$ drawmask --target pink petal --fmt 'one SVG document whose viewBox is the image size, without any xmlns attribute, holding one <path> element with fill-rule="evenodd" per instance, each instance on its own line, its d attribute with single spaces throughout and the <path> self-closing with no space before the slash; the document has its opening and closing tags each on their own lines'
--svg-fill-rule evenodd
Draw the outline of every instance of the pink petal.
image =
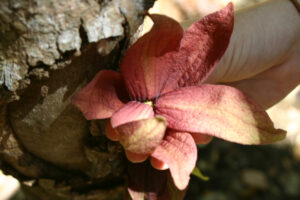
<svg viewBox="0 0 300 200">
<path fill-rule="evenodd" d="M 212 141 L 213 137 L 212 136 L 199 133 L 190 133 L 192 136 L 196 144 L 207 144 Z"/>
<path fill-rule="evenodd" d="M 187 87 L 165 94 L 158 99 L 155 106 L 156 113 L 165 117 L 168 122 L 168 127 L 181 131 L 185 131 L 190 132 L 206 134 L 221 138 L 225 140 L 242 144 L 263 144 L 272 143 L 281 140 L 285 137 L 285 131 L 279 129 L 275 129 L 273 123 L 265 111 L 257 104 L 244 95 L 241 91 L 229 86 L 219 85 L 212 85 L 206 84 L 206 85 Z"/>
<path fill-rule="evenodd" d="M 113 128 L 114 128 L 123 124 L 130 122 L 154 117 L 154 112 L 151 106 L 147 104 L 134 101 L 130 101 L 121 108 L 121 109 L 114 113 L 112 117 L 111 118 L 111 124 Z"/>
<path fill-rule="evenodd" d="M 183 200 L 186 192 L 186 190 L 182 191 L 177 189 L 173 182 L 168 170 L 160 171 L 162 170 L 156 170 L 151 166 L 149 162 L 143 162 L 145 163 L 134 164 L 130 163 L 128 167 L 128 191 L 130 195 L 130 199 L 135 200 Z"/>
<path fill-rule="evenodd" d="M 209 75 L 223 55 L 228 46 L 233 29 L 234 21 L 233 4 L 229 3 L 225 8 L 217 12 L 211 14 L 205 17 L 201 20 L 195 23 L 189 28 L 185 32 L 181 42 L 179 52 L 167 55 L 161 62 L 165 62 L 165 65 L 172 65 L 172 72 L 163 93 L 170 91 L 178 87 L 198 85 L 200 83 Z"/>
<path fill-rule="evenodd" d="M 162 65 L 156 65 L 155 63 L 156 57 L 161 56 L 167 52 L 173 51 L 177 49 L 183 34 L 183 30 L 178 22 L 166 16 L 155 14 L 157 15 L 150 15 L 154 23 L 154 24 L 150 32 L 149 32 L 139 39 L 136 43 L 132 45 L 126 53 L 126 55 L 122 61 L 120 70 L 125 81 L 126 87 L 130 95 L 131 99 L 141 101 L 149 100 L 155 98 L 159 93 L 168 75 L 168 68 L 166 68 Z"/>
<path fill-rule="evenodd" d="M 166 121 L 163 117 L 157 116 L 155 118 L 145 119 L 137 121 L 130 122 L 122 125 L 116 128 L 119 134 L 119 138 L 120 142 L 126 150 L 138 154 L 147 154 L 152 152 L 156 147 L 160 143 L 164 136 L 166 128 Z"/>
<path fill-rule="evenodd" d="M 180 190 L 175 186 L 171 176 L 169 172 L 168 174 L 167 185 L 167 190 L 165 192 L 163 196 L 164 197 L 158 200 L 183 200 L 186 194 L 187 190 L 187 188 L 184 190 Z"/>
<path fill-rule="evenodd" d="M 133 163 L 139 163 L 143 162 L 148 158 L 150 154 L 137 154 L 129 151 L 125 151 L 125 152 L 127 159 Z"/>
<path fill-rule="evenodd" d="M 153 157 L 151 157 L 150 161 L 152 166 L 156 169 L 159 170 L 165 170 L 169 168 L 169 167 L 166 163 L 159 160 Z"/>
<path fill-rule="evenodd" d="M 114 112 L 123 106 L 123 102 L 119 98 L 121 93 L 125 92 L 120 74 L 114 71 L 108 70 L 101 70 L 95 77 L 87 86 L 71 97 L 71 102 L 74 104 L 81 110 L 84 115 L 88 120 L 95 119 L 102 119 L 111 117 Z"/>
<path fill-rule="evenodd" d="M 107 120 L 105 124 L 105 131 L 107 138 L 113 141 L 119 141 L 119 134 L 117 130 L 112 127 L 110 120 Z"/>
<path fill-rule="evenodd" d="M 183 190 L 188 186 L 190 175 L 194 168 L 196 164 L 197 156 L 197 148 L 192 136 L 188 133 L 182 132 L 168 131 L 167 134 L 160 144 L 151 155 L 153 157 L 165 163 L 169 166 L 172 177 L 174 182 L 178 189 Z"/>
<path fill-rule="evenodd" d="M 133 200 L 145 200 L 143 199 L 152 200 L 163 200 L 162 197 L 164 195 L 165 191 L 167 188 L 167 178 L 168 172 L 166 171 L 162 171 L 156 170 L 152 167 L 151 166 L 149 162 L 145 162 L 143 163 L 136 164 L 130 163 L 128 166 L 128 191 L 130 195 Z M 163 199 L 166 200 L 170 200 L 168 199 Z"/>
</svg>

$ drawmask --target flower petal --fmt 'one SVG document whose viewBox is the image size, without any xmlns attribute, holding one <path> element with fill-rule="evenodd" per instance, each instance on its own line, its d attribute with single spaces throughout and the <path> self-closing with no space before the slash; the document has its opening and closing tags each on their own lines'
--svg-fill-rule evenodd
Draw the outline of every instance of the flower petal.
<svg viewBox="0 0 300 200">
<path fill-rule="evenodd" d="M 113 141 L 119 141 L 119 134 L 117 130 L 112 127 L 110 120 L 106 120 L 105 125 L 105 131 L 107 138 Z"/>
<path fill-rule="evenodd" d="M 196 144 L 207 144 L 211 142 L 213 138 L 212 136 L 200 133 L 190 133 L 192 136 Z"/>
<path fill-rule="evenodd" d="M 120 109 L 116 112 L 115 112 L 111 118 L 111 124 L 113 128 L 114 128 L 123 124 L 130 122 L 154 117 L 154 113 L 153 108 L 149 105 L 147 104 L 134 101 L 131 101 L 126 104 Z"/>
<path fill-rule="evenodd" d="M 114 112 L 123 106 L 123 102 L 119 99 L 121 93 L 125 92 L 125 88 L 123 86 L 122 79 L 119 73 L 109 70 L 101 70 L 95 77 L 87 86 L 71 97 L 71 102 L 74 104 L 81 110 L 84 115 L 88 120 L 95 119 L 102 119 L 111 117 Z"/>
<path fill-rule="evenodd" d="M 133 163 L 139 163 L 143 162 L 148 158 L 150 154 L 137 154 L 129 151 L 125 151 L 125 152 L 127 159 Z"/>
<path fill-rule="evenodd" d="M 165 94 L 158 99 L 155 106 L 156 113 L 165 117 L 168 122 L 168 127 L 181 131 L 185 131 L 190 132 L 206 134 L 221 138 L 225 140 L 242 144 L 263 144 L 272 143 L 281 140 L 285 137 L 285 131 L 279 129 L 275 129 L 273 123 L 265 111 L 257 104 L 244 95 L 241 91 L 229 86 L 219 85 L 211 85 L 207 84 L 202 86 L 187 87 Z"/>
<path fill-rule="evenodd" d="M 211 72 L 223 55 L 228 46 L 233 29 L 234 19 L 233 4 L 229 3 L 225 8 L 217 12 L 211 14 L 205 17 L 201 20 L 195 23 L 189 28 L 185 32 L 181 42 L 179 52 L 167 54 L 165 59 L 161 59 L 161 62 L 165 62 L 165 65 L 172 65 L 172 72 L 162 93 L 168 92 L 178 87 L 197 85 L 203 81 Z"/>
<path fill-rule="evenodd" d="M 132 200 L 146 200 L 144 199 L 151 200 L 183 200 L 186 192 L 186 190 L 181 191 L 177 189 L 172 180 L 170 176 L 169 170 L 156 170 L 151 166 L 149 162 L 145 162 L 137 164 L 130 163 L 128 167 L 128 191 Z"/>
<path fill-rule="evenodd" d="M 160 116 L 156 116 L 155 118 L 145 119 L 124 124 L 120 126 L 116 127 L 119 134 L 119 138 L 120 142 L 126 150 L 138 154 L 146 154 L 152 152 L 156 147 L 160 143 L 164 136 L 166 128 L 166 120 Z"/>
<path fill-rule="evenodd" d="M 156 170 L 151 166 L 149 162 L 145 162 L 136 164 L 130 163 L 128 166 L 128 191 L 130 195 L 133 200 L 145 200 L 143 199 L 152 200 L 158 200 L 162 199 L 162 195 L 164 195 L 167 185 L 167 179 L 168 171 L 162 171 Z"/>
<path fill-rule="evenodd" d="M 124 78 L 127 89 L 130 95 L 131 99 L 141 101 L 150 100 L 157 96 L 163 85 L 168 75 L 168 68 L 164 68 L 164 65 L 155 65 L 155 58 L 161 56 L 167 52 L 177 50 L 178 47 L 183 34 L 183 30 L 179 23 L 169 17 L 155 14 L 157 15 L 150 15 L 154 23 L 152 29 L 129 48 L 121 64 L 121 73 Z"/>
<path fill-rule="evenodd" d="M 152 166 L 156 169 L 159 170 L 165 170 L 169 168 L 169 166 L 165 163 L 159 160 L 154 157 L 151 157 L 150 161 Z"/>
<path fill-rule="evenodd" d="M 171 176 L 169 172 L 168 174 L 167 181 L 167 189 L 166 189 L 164 194 L 162 198 L 158 200 L 183 200 L 186 194 L 187 190 L 187 188 L 184 190 L 180 190 L 174 185 L 174 181 L 173 181 Z"/>
<path fill-rule="evenodd" d="M 189 133 L 182 132 L 168 131 L 167 134 L 160 144 L 151 155 L 153 157 L 167 164 L 168 165 L 174 182 L 178 189 L 183 190 L 188 186 L 190 175 L 195 167 L 197 158 L 197 148 L 193 138 Z"/>
</svg>

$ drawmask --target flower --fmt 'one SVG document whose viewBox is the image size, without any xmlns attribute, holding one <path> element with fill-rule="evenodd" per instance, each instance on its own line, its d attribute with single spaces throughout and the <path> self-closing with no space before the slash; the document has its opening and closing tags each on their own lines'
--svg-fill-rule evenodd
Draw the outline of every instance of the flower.
<svg viewBox="0 0 300 200">
<path fill-rule="evenodd" d="M 197 151 L 195 140 L 202 140 L 214 136 L 225 140 L 242 144 L 264 144 L 271 143 L 285 138 L 285 132 L 279 129 L 275 129 L 272 122 L 264 110 L 240 91 L 230 86 L 220 85 L 202 84 L 214 68 L 224 53 L 229 43 L 234 23 L 233 6 L 231 2 L 227 7 L 218 12 L 209 15 L 194 24 L 184 32 L 180 25 L 170 18 L 160 15 L 150 15 L 154 23 L 151 30 L 130 47 L 122 61 L 120 69 L 121 73 L 109 70 L 102 70 L 96 76 L 86 87 L 72 97 L 72 101 L 83 113 L 87 119 L 103 119 L 110 118 L 107 124 L 106 131 L 110 139 L 120 141 L 127 153 L 127 157 L 132 161 L 144 161 L 150 154 L 152 158 L 152 164 L 158 168 L 160 164 L 165 163 L 168 167 L 175 185 L 178 189 L 183 190 L 187 187 L 191 173 L 195 167 L 197 156 Z"/>
</svg>

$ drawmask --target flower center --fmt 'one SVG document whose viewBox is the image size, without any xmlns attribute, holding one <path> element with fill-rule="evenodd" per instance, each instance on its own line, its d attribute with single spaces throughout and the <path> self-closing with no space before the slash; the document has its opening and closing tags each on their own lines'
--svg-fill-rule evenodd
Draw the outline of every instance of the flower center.
<svg viewBox="0 0 300 200">
<path fill-rule="evenodd" d="M 145 101 L 144 103 L 152 107 L 153 109 L 153 102 L 151 101 Z"/>
</svg>

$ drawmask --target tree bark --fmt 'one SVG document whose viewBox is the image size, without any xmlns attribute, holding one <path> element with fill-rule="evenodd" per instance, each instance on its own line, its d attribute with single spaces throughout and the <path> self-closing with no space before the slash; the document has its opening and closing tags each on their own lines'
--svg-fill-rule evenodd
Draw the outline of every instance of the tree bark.
<svg viewBox="0 0 300 200">
<path fill-rule="evenodd" d="M 155 0 L 70 0 L 66 1 L 54 0 L 0 0 L 0 156 L 0 167 L 5 173 L 13 175 L 22 183 L 22 188 L 29 199 L 95 199 L 104 200 L 123 199 L 125 179 L 126 160 L 120 145 L 106 139 L 103 129 L 103 121 L 99 120 L 88 122 L 83 116 L 70 102 L 71 95 L 85 85 L 102 68 L 117 69 L 120 59 L 131 42 L 135 40 L 136 33 L 147 11 L 153 4 Z"/>
</svg>

